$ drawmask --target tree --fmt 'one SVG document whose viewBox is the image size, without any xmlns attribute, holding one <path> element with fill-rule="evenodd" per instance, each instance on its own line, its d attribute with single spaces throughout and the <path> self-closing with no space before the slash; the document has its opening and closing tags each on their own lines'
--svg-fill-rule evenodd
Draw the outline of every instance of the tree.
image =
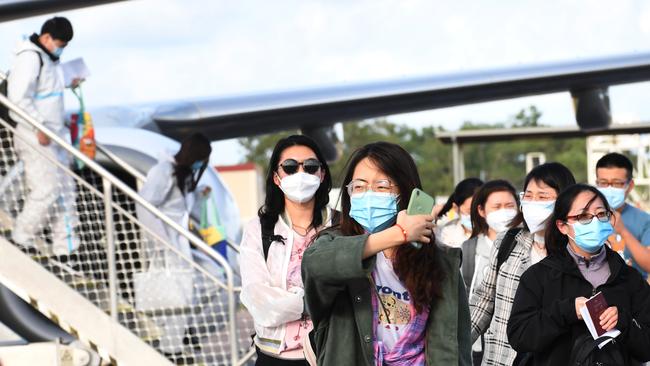
<svg viewBox="0 0 650 366">
<path fill-rule="evenodd" d="M 244 158 L 242 162 L 252 162 L 258 165 L 265 171 L 267 170 L 270 158 L 274 147 L 279 140 L 288 136 L 299 133 L 296 129 L 291 131 L 286 131 L 270 134 L 246 137 L 238 139 L 239 144 L 244 148 L 245 152 Z"/>
<path fill-rule="evenodd" d="M 432 127 L 417 129 L 404 125 L 395 124 L 384 118 L 374 120 L 344 123 L 344 140 L 339 146 L 341 159 L 329 164 L 334 187 L 340 187 L 348 159 L 356 149 L 369 143 L 379 141 L 386 141 L 399 144 L 411 154 L 418 167 L 424 190 L 432 195 L 448 195 L 453 191 L 452 160 L 451 145 L 442 144 L 435 136 L 437 130 Z M 577 181 L 582 182 L 587 181 L 586 140 L 581 138 L 567 139 L 553 139 L 547 138 L 497 142 L 464 144 L 465 169 L 467 177 L 478 177 L 485 180 L 506 179 L 521 190 L 526 173 L 525 168 L 525 155 L 529 152 L 543 152 L 549 161 L 557 161 L 567 166 L 573 173 Z M 240 139 L 240 143 L 246 151 L 245 161 L 253 161 L 266 170 L 272 150 L 279 139 L 297 132 L 291 131 L 273 134 Z M 509 125 L 514 128 L 543 126 L 538 122 L 542 114 L 534 105 L 517 113 L 509 123 L 475 123 L 467 121 L 461 126 L 462 130 L 497 128 L 504 128 Z"/>
<path fill-rule="evenodd" d="M 523 183 L 525 176 L 525 155 L 529 152 L 541 152 L 545 154 L 547 161 L 555 161 L 563 164 L 572 171 L 577 181 L 585 182 L 587 178 L 586 142 L 584 138 L 558 139 L 544 138 L 546 139 L 530 139 L 502 142 L 468 144 L 464 146 L 466 176 L 475 176 L 485 180 L 500 179 L 506 179 L 519 188 L 523 188 Z M 531 106 L 527 109 L 522 109 L 516 114 L 512 123 L 512 128 L 533 127 L 544 127 L 538 122 L 542 114 L 535 106 Z M 481 128 L 504 128 L 504 124 L 500 123 L 494 124 L 475 124 L 471 122 L 464 122 L 462 129 L 467 130 Z"/>
<path fill-rule="evenodd" d="M 344 141 L 339 145 L 341 158 L 329 164 L 334 186 L 340 188 L 348 159 L 356 149 L 371 142 L 386 141 L 399 144 L 411 153 L 419 169 L 424 190 L 432 194 L 445 195 L 452 189 L 453 180 L 451 176 L 451 161 L 447 158 L 452 155 L 450 146 L 444 145 L 436 138 L 432 127 L 417 130 L 404 125 L 396 125 L 383 118 L 369 121 L 344 123 L 343 127 L 344 133 Z M 242 138 L 238 141 L 246 151 L 244 162 L 253 161 L 266 171 L 272 150 L 279 139 L 295 133 L 295 131 Z"/>
<path fill-rule="evenodd" d="M 538 121 L 542 114 L 534 105 L 530 105 L 528 109 L 529 113 L 526 113 L 526 109 L 521 109 L 514 117 L 513 127 L 539 127 Z"/>
</svg>

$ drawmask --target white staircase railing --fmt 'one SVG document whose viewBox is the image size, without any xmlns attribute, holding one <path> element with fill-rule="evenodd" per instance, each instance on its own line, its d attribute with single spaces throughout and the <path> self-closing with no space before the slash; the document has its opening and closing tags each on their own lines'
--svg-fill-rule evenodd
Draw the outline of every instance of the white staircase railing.
<svg viewBox="0 0 650 366">
<path fill-rule="evenodd" d="M 41 265 L 100 309 L 175 363 L 203 365 L 242 364 L 248 361 L 255 352 L 251 347 L 252 320 L 244 308 L 238 304 L 240 288 L 236 287 L 235 275 L 227 261 L 194 235 L 163 214 L 121 181 L 16 106 L 0 93 L 0 102 L 35 129 L 44 133 L 58 149 L 60 156 L 45 153 L 40 156 L 57 168 L 57 179 L 41 183 L 56 185 L 59 195 L 38 223 L 38 233 L 32 241 L 34 248 L 27 250 Z M 13 147 L 18 142 L 40 153 L 44 150 L 31 135 L 18 131 L 5 121 L 0 120 L 0 227 L 9 239 L 13 230 L 16 216 L 20 214 L 29 196 L 22 178 L 22 168 Z M 204 259 L 200 263 L 190 254 L 179 251 L 157 230 L 144 226 L 135 215 L 135 204 L 146 209 L 164 224 L 164 231 L 175 233 L 192 244 Z M 72 255 L 54 256 L 51 250 L 57 219 L 79 224 L 73 230 L 82 245 Z M 67 162 L 78 158 L 87 167 L 80 171 L 72 170 Z M 89 339 L 97 348 L 113 349 L 99 340 Z M 119 364 L 122 355 L 110 354 L 111 358 Z M 58 314 L 44 314 L 56 318 Z"/>
</svg>

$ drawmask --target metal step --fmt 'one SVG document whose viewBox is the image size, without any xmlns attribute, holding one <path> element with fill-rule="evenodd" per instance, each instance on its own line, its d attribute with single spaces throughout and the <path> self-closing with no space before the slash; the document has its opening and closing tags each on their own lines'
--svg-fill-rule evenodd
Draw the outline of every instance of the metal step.
<svg viewBox="0 0 650 366">
<path fill-rule="evenodd" d="M 120 324 L 87 299 L 26 255 L 4 238 L 0 236 L 0 281 L 17 295 L 33 306 L 65 330 L 79 339 L 92 349 L 96 349 L 102 358 L 116 364 L 137 365 L 172 365 L 169 361 L 128 329 Z"/>
<path fill-rule="evenodd" d="M 45 342 L 22 345 L 0 347 L 0 358 L 5 365 L 41 365 L 64 366 L 99 366 L 101 361 L 96 355 L 85 349 L 71 345 L 65 345 L 54 342 Z"/>
</svg>

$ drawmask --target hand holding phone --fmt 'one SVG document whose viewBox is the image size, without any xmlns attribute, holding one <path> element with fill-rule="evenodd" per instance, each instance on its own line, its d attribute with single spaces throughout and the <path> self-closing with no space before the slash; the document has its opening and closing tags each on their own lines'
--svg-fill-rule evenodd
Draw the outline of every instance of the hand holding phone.
<svg viewBox="0 0 650 366">
<path fill-rule="evenodd" d="M 429 195 L 420 189 L 417 188 L 412 191 L 406 213 L 409 215 L 431 215 L 435 202 L 434 198 Z M 411 245 L 418 249 L 422 247 L 422 243 L 416 242 L 411 242 Z"/>
</svg>

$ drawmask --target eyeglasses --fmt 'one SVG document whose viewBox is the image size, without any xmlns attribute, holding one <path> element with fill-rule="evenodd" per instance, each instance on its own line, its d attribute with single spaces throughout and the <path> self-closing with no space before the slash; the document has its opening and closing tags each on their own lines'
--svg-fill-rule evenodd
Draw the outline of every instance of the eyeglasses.
<svg viewBox="0 0 650 366">
<path fill-rule="evenodd" d="M 567 216 L 567 220 L 571 219 L 575 220 L 581 224 L 586 225 L 591 223 L 594 217 L 598 219 L 601 222 L 608 222 L 612 216 L 612 212 L 608 211 L 602 211 L 595 214 L 587 213 L 582 213 L 577 215 Z"/>
<path fill-rule="evenodd" d="M 312 174 L 316 174 L 319 170 L 321 168 L 321 164 L 319 160 L 312 158 L 310 158 L 300 162 L 294 159 L 287 159 L 280 163 L 279 165 L 286 174 L 290 175 L 294 174 L 298 171 L 300 166 L 302 166 L 305 173 Z"/>
<path fill-rule="evenodd" d="M 521 201 L 551 201 L 556 200 L 556 196 L 548 193 L 542 192 L 536 195 L 531 192 L 519 192 L 519 197 Z"/>
<path fill-rule="evenodd" d="M 606 188 L 610 186 L 616 188 L 626 188 L 628 184 L 629 180 L 623 180 L 625 181 L 617 180 L 610 181 L 604 180 L 597 180 L 596 183 L 597 187 L 604 188 Z"/>
<path fill-rule="evenodd" d="M 370 184 L 365 181 L 357 179 L 352 181 L 346 186 L 348 194 L 351 196 L 356 195 L 362 195 L 366 193 L 369 189 L 375 192 L 380 192 L 387 193 L 391 192 L 391 188 L 395 186 L 388 180 L 378 180 Z"/>
</svg>

